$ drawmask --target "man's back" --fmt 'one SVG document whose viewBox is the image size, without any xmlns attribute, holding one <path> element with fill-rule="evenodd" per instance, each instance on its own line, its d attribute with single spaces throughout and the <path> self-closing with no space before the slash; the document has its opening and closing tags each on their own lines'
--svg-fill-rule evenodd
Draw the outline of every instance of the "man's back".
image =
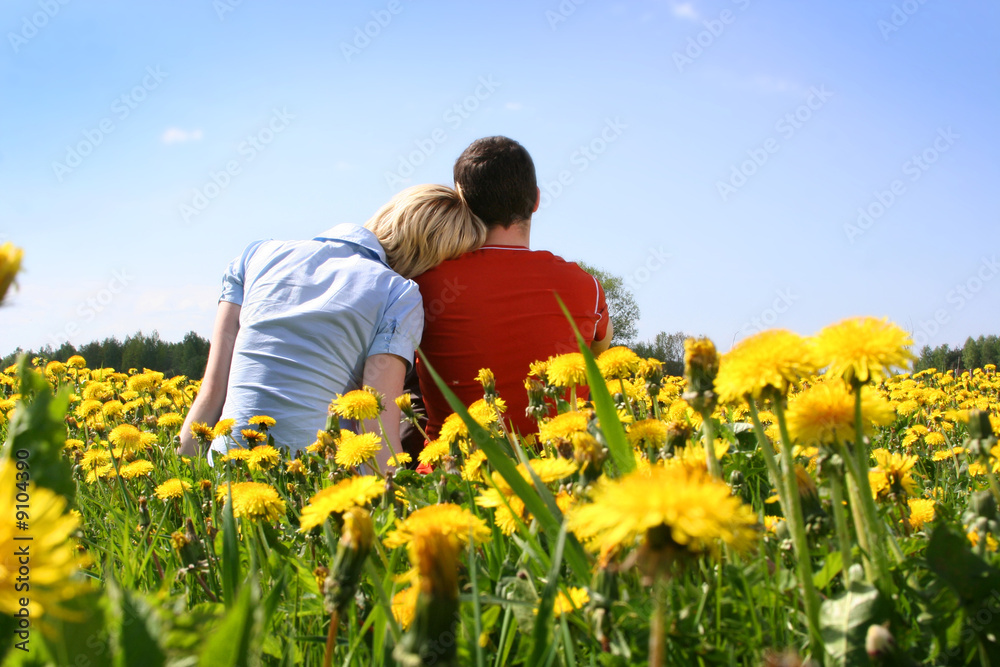
<svg viewBox="0 0 1000 667">
<path fill-rule="evenodd" d="M 553 294 L 558 294 L 569 310 L 587 345 L 606 336 L 609 316 L 601 284 L 577 266 L 546 251 L 533 251 L 521 246 L 489 245 L 447 262 L 415 278 L 424 299 L 425 325 L 421 348 L 429 362 L 466 406 L 483 397 L 482 387 L 475 379 L 480 368 L 489 368 L 495 374 L 497 392 L 507 404 L 506 420 L 521 434 L 537 431 L 537 423 L 525 416 L 527 397 L 524 382 L 532 362 L 579 350 L 573 331 Z M 421 388 L 428 409 L 428 436 L 437 437 L 439 426 L 452 411 L 441 395 L 423 364 L 418 363 Z"/>
</svg>

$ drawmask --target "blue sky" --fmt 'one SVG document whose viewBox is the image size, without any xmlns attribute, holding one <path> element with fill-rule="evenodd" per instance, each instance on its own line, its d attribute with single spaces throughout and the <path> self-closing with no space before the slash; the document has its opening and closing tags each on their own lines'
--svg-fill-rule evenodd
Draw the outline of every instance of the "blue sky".
<svg viewBox="0 0 1000 667">
<path fill-rule="evenodd" d="M 0 352 L 156 331 L 166 340 L 179 340 L 188 330 L 210 335 L 223 269 L 249 242 L 261 238 L 309 238 L 338 222 L 362 223 L 398 190 L 418 182 L 451 183 L 451 164 L 470 141 L 498 133 L 518 139 L 534 156 L 544 200 L 532 226 L 532 246 L 623 276 L 641 308 L 640 339 L 675 331 L 711 336 L 722 351 L 759 328 L 782 327 L 807 335 L 850 315 L 885 316 L 913 333 L 918 343 L 960 345 L 968 335 L 998 334 L 1000 129 L 1000 6 L 992 2 L 924 0 L 809 3 L 759 0 L 419 3 L 408 0 L 279 3 L 256 0 L 101 1 L 7 0 L 0 13 L 0 235 L 26 250 L 19 288 L 0 311 Z"/>
</svg>

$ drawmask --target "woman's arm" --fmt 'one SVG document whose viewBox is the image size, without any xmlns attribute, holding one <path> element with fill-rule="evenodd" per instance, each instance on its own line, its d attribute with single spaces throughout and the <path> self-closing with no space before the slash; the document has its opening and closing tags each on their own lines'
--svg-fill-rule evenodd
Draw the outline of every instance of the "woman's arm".
<svg viewBox="0 0 1000 667">
<path fill-rule="evenodd" d="M 239 324 L 241 306 L 225 301 L 221 301 L 218 308 L 204 377 L 198 395 L 191 407 L 181 429 L 180 438 L 181 445 L 176 452 L 181 455 L 201 455 L 199 444 L 192 434 L 190 428 L 194 422 L 203 422 L 211 426 L 219 420 L 225 402 L 229 376 Z"/>
<path fill-rule="evenodd" d="M 400 410 L 394 400 L 403 393 L 407 364 L 402 357 L 389 353 L 382 353 L 369 356 L 366 361 L 363 373 L 363 383 L 385 396 L 384 411 L 381 416 L 385 437 L 392 446 L 392 450 L 398 454 L 402 451 L 400 439 Z M 376 457 L 381 470 L 386 471 L 391 454 L 389 447 L 384 447 Z M 367 432 L 379 433 L 378 420 L 371 420 L 364 424 Z"/>
</svg>

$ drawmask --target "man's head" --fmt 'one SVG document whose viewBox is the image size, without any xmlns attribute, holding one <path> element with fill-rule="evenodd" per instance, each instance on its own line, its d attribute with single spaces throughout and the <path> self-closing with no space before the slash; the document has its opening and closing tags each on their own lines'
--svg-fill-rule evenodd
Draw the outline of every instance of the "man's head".
<svg viewBox="0 0 1000 667">
<path fill-rule="evenodd" d="M 526 149 L 514 140 L 501 136 L 494 136 L 476 140 L 463 152 L 454 165 L 455 185 L 474 213 L 489 227 L 499 226 L 507 228 L 516 223 L 529 221 L 538 204 L 538 190 L 533 162 Z"/>
</svg>

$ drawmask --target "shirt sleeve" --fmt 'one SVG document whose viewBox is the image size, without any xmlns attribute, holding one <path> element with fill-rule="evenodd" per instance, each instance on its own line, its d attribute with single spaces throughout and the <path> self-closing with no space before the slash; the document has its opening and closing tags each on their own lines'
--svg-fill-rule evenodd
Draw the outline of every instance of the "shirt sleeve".
<svg viewBox="0 0 1000 667">
<path fill-rule="evenodd" d="M 608 325 L 610 321 L 609 311 L 604 291 L 599 281 L 595 279 L 595 283 L 597 288 L 597 302 L 596 309 L 597 319 L 595 327 L 595 341 L 602 340 L 606 337 Z"/>
<path fill-rule="evenodd" d="M 219 301 L 223 301 L 243 306 L 244 286 L 247 262 L 263 241 L 258 241 L 249 245 L 240 256 L 232 260 L 228 266 L 223 277 L 223 285 Z"/>
<path fill-rule="evenodd" d="M 389 353 L 403 358 L 412 367 L 415 349 L 419 344 L 423 329 L 423 310 L 422 299 L 417 284 L 411 280 L 407 280 L 401 291 L 391 300 L 379 325 L 373 342 L 368 351 L 368 356 Z"/>
</svg>

